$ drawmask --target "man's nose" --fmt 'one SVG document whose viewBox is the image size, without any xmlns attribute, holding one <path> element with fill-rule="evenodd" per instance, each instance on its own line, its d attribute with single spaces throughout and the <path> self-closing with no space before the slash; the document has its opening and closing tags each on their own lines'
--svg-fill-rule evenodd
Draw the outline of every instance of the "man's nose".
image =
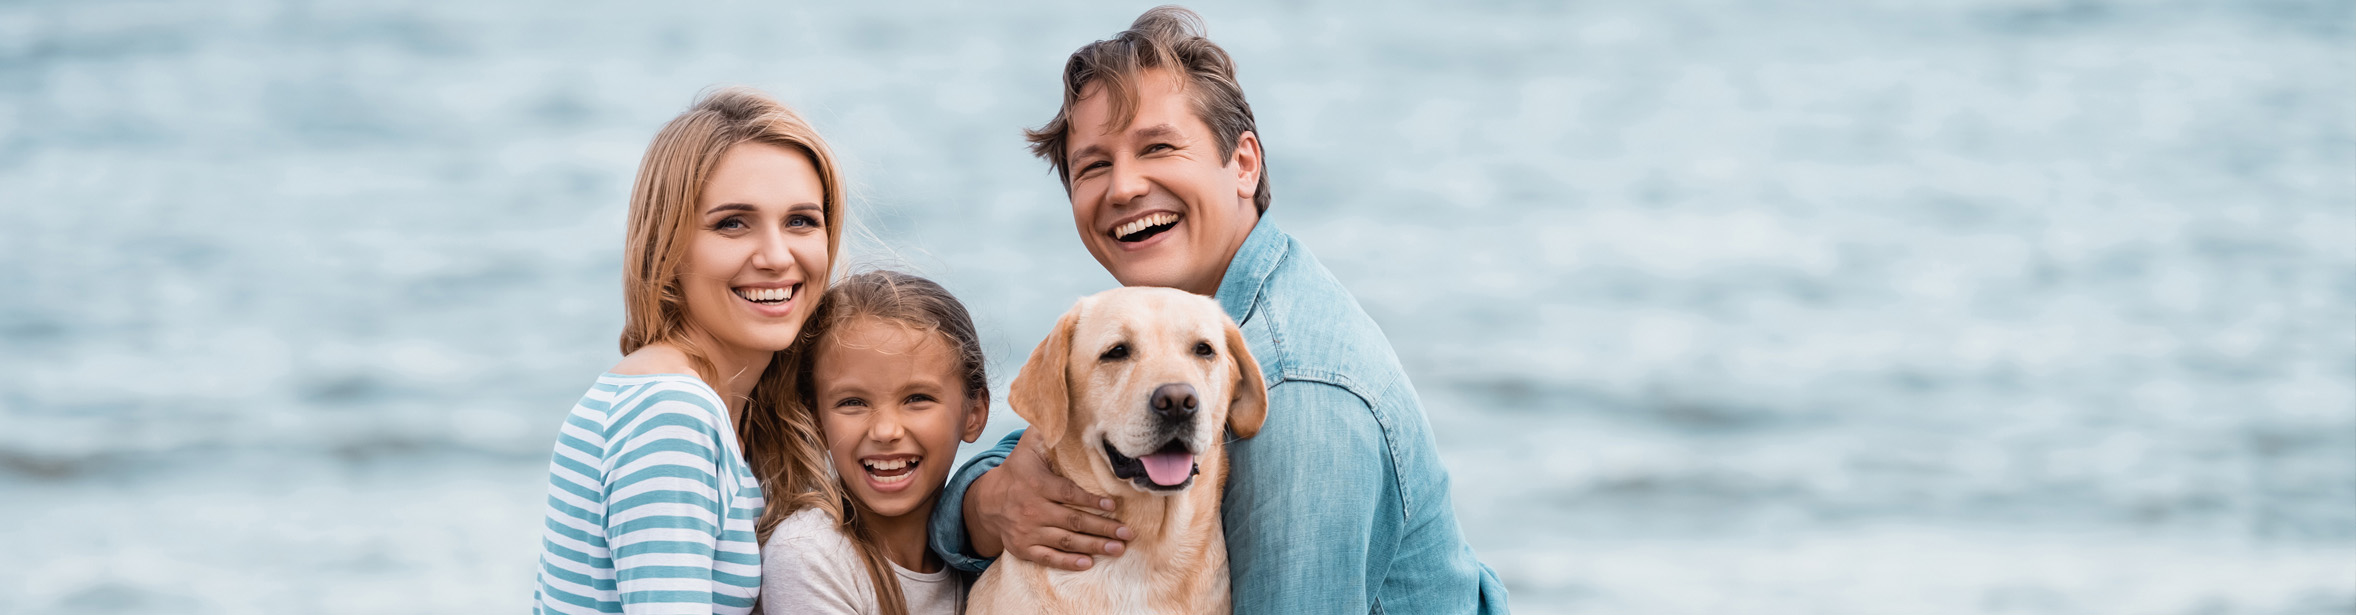
<svg viewBox="0 0 2356 615">
<path fill-rule="evenodd" d="M 1110 204 L 1119 205 L 1126 204 L 1144 196 L 1151 190 L 1151 184 L 1137 168 L 1136 163 L 1124 162 L 1113 162 L 1109 173 L 1111 183 L 1108 189 L 1107 197 Z"/>
<path fill-rule="evenodd" d="M 1151 399 L 1155 413 L 1172 422 L 1189 420 L 1194 416 L 1198 403 L 1194 388 L 1188 384 L 1165 384 L 1156 388 Z"/>
</svg>

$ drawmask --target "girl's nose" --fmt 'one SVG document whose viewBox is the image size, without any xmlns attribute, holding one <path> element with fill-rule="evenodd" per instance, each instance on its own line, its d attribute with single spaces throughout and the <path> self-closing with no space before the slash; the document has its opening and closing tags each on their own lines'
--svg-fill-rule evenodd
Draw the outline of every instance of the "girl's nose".
<svg viewBox="0 0 2356 615">
<path fill-rule="evenodd" d="M 879 442 L 891 442 L 903 438 L 906 432 L 901 420 L 900 413 L 896 411 L 886 410 L 874 414 L 874 419 L 869 426 L 869 439 Z"/>
</svg>

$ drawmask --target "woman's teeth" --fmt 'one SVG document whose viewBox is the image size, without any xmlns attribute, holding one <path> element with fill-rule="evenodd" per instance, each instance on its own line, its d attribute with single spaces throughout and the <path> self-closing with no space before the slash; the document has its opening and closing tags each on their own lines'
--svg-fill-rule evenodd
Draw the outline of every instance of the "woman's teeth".
<svg viewBox="0 0 2356 615">
<path fill-rule="evenodd" d="M 781 302 L 792 298 L 799 285 L 782 288 L 740 288 L 734 289 L 737 295 L 747 300 L 762 303 L 772 303 Z"/>
<path fill-rule="evenodd" d="M 1158 212 L 1122 225 L 1115 229 L 1113 235 L 1117 238 L 1129 236 L 1155 226 L 1173 223 L 1177 220 L 1176 214 L 1168 212 Z"/>
</svg>

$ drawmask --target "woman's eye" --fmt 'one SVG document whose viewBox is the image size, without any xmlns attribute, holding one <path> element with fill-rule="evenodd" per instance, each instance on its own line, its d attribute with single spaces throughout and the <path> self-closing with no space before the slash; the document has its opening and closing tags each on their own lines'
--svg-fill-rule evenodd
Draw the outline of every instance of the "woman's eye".
<svg viewBox="0 0 2356 615">
<path fill-rule="evenodd" d="M 792 215 L 787 221 L 788 228 L 807 228 L 819 226 L 818 220 L 806 215 Z"/>
<path fill-rule="evenodd" d="M 1130 351 L 1128 347 L 1124 344 L 1117 344 L 1105 351 L 1100 356 L 1100 360 L 1109 361 L 1123 360 L 1129 357 Z"/>
<path fill-rule="evenodd" d="M 716 230 L 737 230 L 746 228 L 746 224 L 741 217 L 732 216 L 716 222 L 712 227 Z"/>
<path fill-rule="evenodd" d="M 1193 347 L 1193 352 L 1198 356 L 1207 358 L 1216 356 L 1216 351 L 1206 342 L 1199 342 Z"/>
</svg>

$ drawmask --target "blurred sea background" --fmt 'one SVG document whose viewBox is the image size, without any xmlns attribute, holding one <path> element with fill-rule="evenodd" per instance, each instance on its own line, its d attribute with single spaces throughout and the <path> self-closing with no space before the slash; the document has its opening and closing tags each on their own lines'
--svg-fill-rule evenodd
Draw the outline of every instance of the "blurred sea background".
<svg viewBox="0 0 2356 615">
<path fill-rule="evenodd" d="M 1276 223 L 1309 244 L 1384 328 L 1425 399 L 1470 542 L 1509 585 L 1516 613 L 1959 614 L 1963 613 L 2342 614 L 2356 612 L 2356 4 L 2343 0 L 2102 0 L 1405 2 L 1197 2 L 1214 38 L 1236 57 L 1268 149 Z M 617 351 L 619 254 L 627 193 L 641 151 L 658 127 L 713 84 L 757 85 L 798 106 L 829 136 L 855 184 L 853 263 L 904 268 L 941 280 L 976 311 L 1000 389 L 1069 301 L 1113 284 L 1078 244 L 1062 192 L 1019 136 L 1053 114 L 1065 54 L 1125 27 L 1148 3 L 737 3 L 18 0 L 0 3 L 0 613 L 456 613 L 524 611 L 531 595 L 547 460 L 560 418 Z M 1020 422 L 1001 409 L 992 436 Z"/>
</svg>

